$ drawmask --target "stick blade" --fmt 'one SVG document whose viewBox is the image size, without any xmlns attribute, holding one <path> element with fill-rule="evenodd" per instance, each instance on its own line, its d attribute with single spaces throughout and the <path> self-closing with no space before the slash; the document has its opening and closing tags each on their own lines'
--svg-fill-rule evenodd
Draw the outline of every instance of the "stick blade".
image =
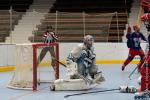
<svg viewBox="0 0 150 100">
<path fill-rule="evenodd" d="M 67 98 L 71 95 L 65 95 L 64 98 Z"/>
</svg>

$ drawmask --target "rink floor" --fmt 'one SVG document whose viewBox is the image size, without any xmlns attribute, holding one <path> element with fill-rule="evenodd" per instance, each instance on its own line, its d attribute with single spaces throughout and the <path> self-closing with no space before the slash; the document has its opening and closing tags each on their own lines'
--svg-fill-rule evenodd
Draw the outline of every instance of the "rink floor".
<svg viewBox="0 0 150 100">
<path fill-rule="evenodd" d="M 123 73 L 121 70 L 121 65 L 119 64 L 105 64 L 103 65 L 99 65 L 99 70 L 101 70 L 106 80 L 106 81 L 101 84 L 102 85 L 97 86 L 91 90 L 83 91 L 50 91 L 49 86 L 49 84 L 42 84 L 39 86 L 38 87 L 38 91 L 35 92 L 27 90 L 19 90 L 11 89 L 6 87 L 10 80 L 12 76 L 13 72 L 6 72 L 0 73 L 0 100 L 134 100 L 134 94 L 128 93 L 121 93 L 117 90 L 115 91 L 103 92 L 88 94 L 81 95 L 64 98 L 65 95 L 84 92 L 97 91 L 109 89 L 115 89 L 119 88 L 119 86 L 127 85 L 132 86 L 137 86 L 138 88 L 137 80 L 138 76 L 137 71 L 131 78 L 131 80 L 128 79 L 128 77 L 131 72 L 136 66 L 137 65 L 128 65 Z M 63 69 L 59 69 L 63 71 L 61 71 L 61 75 L 64 74 L 65 76 L 65 73 L 64 68 L 60 67 Z"/>
</svg>

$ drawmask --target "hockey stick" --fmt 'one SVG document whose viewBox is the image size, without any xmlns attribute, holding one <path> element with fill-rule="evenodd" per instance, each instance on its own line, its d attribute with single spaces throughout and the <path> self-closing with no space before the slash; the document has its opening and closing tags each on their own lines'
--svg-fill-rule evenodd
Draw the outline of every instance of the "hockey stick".
<svg viewBox="0 0 150 100">
<path fill-rule="evenodd" d="M 131 80 L 131 76 L 133 75 L 136 70 L 137 68 L 138 70 L 138 66 L 136 66 L 133 71 L 129 74 L 128 78 Z M 143 66 L 146 62 L 147 54 L 146 57 L 144 60 L 143 64 L 140 66 Z"/>
<path fill-rule="evenodd" d="M 134 73 L 138 67 L 139 66 L 136 66 L 133 71 L 129 74 L 128 78 L 131 80 L 131 77 Z"/>
<path fill-rule="evenodd" d="M 96 91 L 86 92 L 78 93 L 67 95 L 64 96 L 64 98 L 67 98 L 73 96 L 81 95 L 94 93 L 105 92 L 111 91 L 120 90 L 120 88 L 116 88 L 118 89 L 114 89 L 102 90 Z"/>
<path fill-rule="evenodd" d="M 58 63 L 62 65 L 66 68 L 68 66 L 66 65 L 54 58 L 51 59 L 53 59 L 58 62 Z"/>
</svg>

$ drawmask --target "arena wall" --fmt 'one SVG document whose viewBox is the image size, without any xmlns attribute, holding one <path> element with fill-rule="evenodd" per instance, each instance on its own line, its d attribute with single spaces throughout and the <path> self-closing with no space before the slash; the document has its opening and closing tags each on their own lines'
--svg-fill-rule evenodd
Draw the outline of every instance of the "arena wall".
<svg viewBox="0 0 150 100">
<path fill-rule="evenodd" d="M 127 49 L 126 43 L 95 43 L 94 45 L 95 51 L 97 58 L 96 63 L 99 64 L 122 64 L 125 59 L 127 58 L 128 54 L 128 47 Z M 0 47 L 0 68 L 7 68 L 9 67 L 10 69 L 14 69 L 15 63 L 15 53 L 16 55 L 15 48 L 15 44 L 1 44 Z M 59 52 L 60 56 L 59 54 L 60 60 L 61 61 L 65 63 L 65 59 L 66 59 L 70 51 L 78 44 L 80 43 L 60 43 L 59 46 L 60 47 Z M 135 64 L 138 62 L 139 58 L 139 56 L 136 56 L 134 60 L 131 62 Z M 142 43 L 141 45 L 143 49 L 144 51 L 146 47 L 146 43 Z M 48 56 L 44 59 L 45 61 L 48 60 L 50 55 L 46 55 Z M 46 65 L 45 63 L 44 65 Z"/>
</svg>

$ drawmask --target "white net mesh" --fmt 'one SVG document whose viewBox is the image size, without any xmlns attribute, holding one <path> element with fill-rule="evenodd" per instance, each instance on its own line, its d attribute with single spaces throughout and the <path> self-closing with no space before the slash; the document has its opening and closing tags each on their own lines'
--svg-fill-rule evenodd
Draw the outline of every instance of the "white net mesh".
<svg viewBox="0 0 150 100">
<path fill-rule="evenodd" d="M 15 46 L 16 50 L 16 71 L 15 71 L 13 76 L 9 84 L 8 85 L 9 88 L 20 89 L 33 89 L 34 86 L 33 81 L 35 77 L 35 75 L 33 75 L 33 70 L 36 70 L 34 69 L 33 68 L 33 62 L 34 64 L 33 58 L 33 54 L 36 53 L 37 57 L 36 58 L 37 61 L 36 62 L 40 64 L 35 66 L 37 67 L 37 74 L 36 76 L 37 78 L 37 83 L 34 84 L 36 84 L 42 82 L 51 82 L 55 80 L 55 72 L 53 68 L 49 66 L 52 66 L 51 65 L 51 58 L 54 58 L 50 53 L 46 52 L 46 54 L 42 60 L 41 62 L 38 62 L 39 55 L 41 54 L 41 50 L 47 46 L 41 46 L 36 48 L 36 51 L 37 52 L 33 52 L 33 45 L 31 44 L 19 44 Z M 47 66 L 49 67 L 40 67 L 42 66 Z M 54 49 L 55 51 L 55 48 Z"/>
<path fill-rule="evenodd" d="M 33 55 L 32 45 L 16 45 L 16 71 L 15 71 L 11 81 L 10 80 L 9 87 L 16 88 L 27 88 L 31 89 L 32 87 L 32 70 L 33 60 L 32 60 L 33 58 L 32 53 Z"/>
</svg>

